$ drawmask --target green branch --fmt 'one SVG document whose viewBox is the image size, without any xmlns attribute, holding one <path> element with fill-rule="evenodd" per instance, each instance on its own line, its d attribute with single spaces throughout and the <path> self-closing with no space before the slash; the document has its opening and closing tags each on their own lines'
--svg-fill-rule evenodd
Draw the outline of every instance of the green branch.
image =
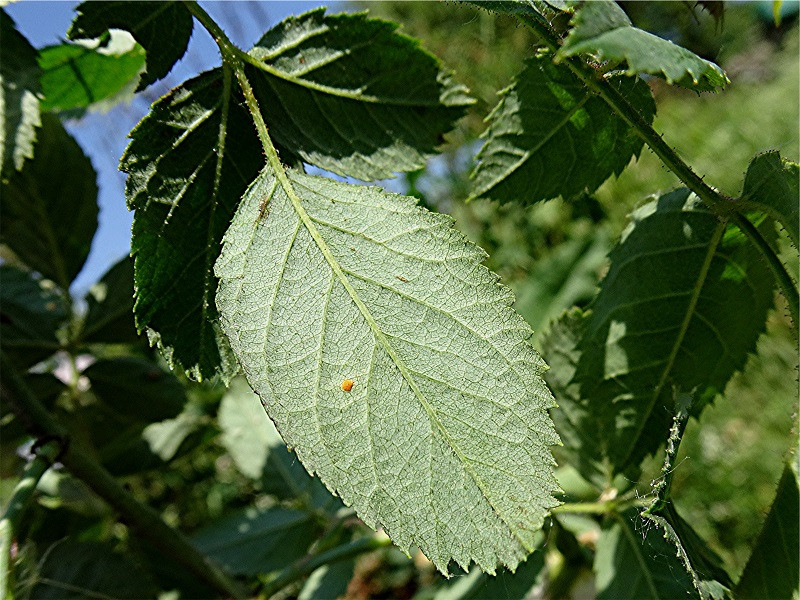
<svg viewBox="0 0 800 600">
<path fill-rule="evenodd" d="M 21 519 L 32 498 L 39 481 L 44 474 L 52 465 L 61 449 L 60 444 L 55 441 L 50 441 L 35 450 L 33 459 L 26 466 L 22 477 L 16 486 L 0 522 L 0 599 L 14 596 L 9 588 L 10 560 L 11 547 L 16 532 L 18 531 Z"/>
<path fill-rule="evenodd" d="M 733 219 L 767 260 L 788 303 L 796 329 L 800 324 L 798 317 L 798 290 L 773 248 L 763 239 L 755 228 L 740 213 L 733 199 L 713 189 L 683 161 L 674 149 L 645 121 L 634 107 L 599 73 L 579 57 L 567 57 L 562 61 L 587 87 L 601 97 L 617 116 L 624 120 L 678 178 L 724 221 Z M 524 14 L 516 17 L 539 37 L 543 44 L 555 54 L 560 49 L 560 38 L 542 15 Z"/>
<path fill-rule="evenodd" d="M 267 582 L 262 590 L 261 595 L 268 598 L 286 586 L 311 573 L 320 567 L 338 562 L 381 548 L 387 547 L 393 544 L 388 537 L 373 536 L 356 540 L 346 544 L 335 547 L 325 552 L 315 555 L 309 555 L 300 559 L 288 567 L 279 572 L 276 576 Z"/>
<path fill-rule="evenodd" d="M 77 444 L 68 444 L 59 461 L 75 476 L 84 482 L 120 514 L 122 520 L 130 525 L 144 538 L 148 540 L 165 555 L 176 561 L 223 596 L 230 598 L 248 598 L 247 591 L 237 582 L 226 575 L 218 565 L 202 554 L 179 532 L 166 524 L 155 510 L 139 502 L 117 482 L 115 478 L 101 465 L 82 451 Z M 24 422 L 29 430 L 37 435 L 65 440 L 69 440 L 69 433 L 40 403 L 11 362 L 0 351 L 0 369 L 3 375 L 0 385 L 0 400 L 8 403 Z"/>
</svg>

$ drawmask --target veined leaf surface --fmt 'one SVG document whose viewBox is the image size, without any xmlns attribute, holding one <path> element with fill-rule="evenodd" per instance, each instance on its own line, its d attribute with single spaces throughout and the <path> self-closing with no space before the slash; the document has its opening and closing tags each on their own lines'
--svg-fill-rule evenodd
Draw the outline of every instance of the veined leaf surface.
<svg viewBox="0 0 800 600">
<path fill-rule="evenodd" d="M 397 32 L 397 24 L 367 17 L 366 13 L 326 15 L 324 7 L 285 20 L 265 34 L 249 53 L 261 67 L 251 78 L 256 95 L 275 142 L 282 148 L 281 157 L 287 163 L 294 157 L 341 175 L 367 180 L 391 177 L 395 172 L 415 170 L 424 166 L 426 159 L 442 141 L 442 137 L 473 101 L 440 65 L 437 58 L 420 48 L 418 41 Z"/>
<path fill-rule="evenodd" d="M 219 253 L 222 237 L 245 190 L 264 164 L 261 146 L 232 75 L 219 67 L 188 81 L 157 102 L 131 134 L 132 139 L 120 167 L 129 174 L 126 190 L 129 207 L 136 210 L 131 247 L 135 256 L 136 318 L 139 329 L 148 328 L 173 364 L 179 363 L 194 376 L 208 378 L 219 372 L 228 379 L 237 369 L 219 332 L 213 296 L 217 286 L 212 267 Z M 321 9 L 286 20 L 267 33 L 252 51 L 267 71 L 248 64 L 247 71 L 265 119 L 284 161 L 301 158 L 331 171 L 362 178 L 385 177 L 393 171 L 421 167 L 425 157 L 469 102 L 461 86 L 452 83 L 437 61 L 412 40 L 395 32 L 395 25 L 357 15 L 325 16 Z"/>
<path fill-rule="evenodd" d="M 580 348 L 582 352 L 575 376 L 593 419 L 599 419 L 603 426 L 593 427 L 602 451 L 617 473 L 657 449 L 666 439 L 672 418 L 672 387 L 696 391 L 692 414 L 696 414 L 723 389 L 734 372 L 741 368 L 765 326 L 767 310 L 773 305 L 774 277 L 756 249 L 735 226 L 726 226 L 687 189 L 678 189 L 636 210 L 617 247 L 610 253 L 611 267 L 592 306 Z"/>
<path fill-rule="evenodd" d="M 266 170 L 247 191 L 229 229 L 215 270 L 220 282 L 217 298 L 223 328 L 247 376 L 282 435 L 309 471 L 316 474 L 372 527 L 381 526 L 404 551 L 418 545 L 443 573 L 452 559 L 465 568 L 472 561 L 491 572 L 500 562 L 514 568 L 532 549 L 556 487 L 549 446 L 559 442 L 546 411 L 553 399 L 541 378 L 544 364 L 528 342 L 532 331 L 510 307 L 514 297 L 480 262 L 486 255 L 452 228 L 450 219 L 422 210 L 409 198 L 293 172 L 289 176 L 294 197 Z M 348 379 L 354 383 L 349 392 L 342 383 Z"/>
<path fill-rule="evenodd" d="M 152 330 L 151 341 L 156 340 L 173 365 L 180 364 L 194 377 L 209 378 L 219 371 L 228 379 L 236 372 L 235 361 L 230 361 L 226 342 L 218 331 L 216 307 L 213 298 L 217 283 L 213 273 L 213 264 L 219 253 L 221 240 L 240 198 L 263 164 L 263 158 L 250 117 L 242 105 L 242 96 L 234 93 L 232 73 L 216 69 L 189 80 L 156 103 L 148 114 L 131 133 L 132 140 L 122 158 L 121 168 L 129 174 L 125 189 L 129 207 L 136 210 L 132 232 L 132 253 L 135 258 L 134 278 L 136 297 L 134 311 L 138 328 Z"/>
<path fill-rule="evenodd" d="M 582 3 L 572 22 L 573 26 L 559 51 L 559 55 L 568 56 L 584 53 L 590 53 L 602 61 L 626 61 L 629 75 L 646 73 L 664 77 L 669 84 L 675 83 L 696 91 L 712 91 L 729 83 L 727 77 L 720 67 L 669 41 L 633 26 L 624 11 L 612 0 L 593 0 Z"/>
<path fill-rule="evenodd" d="M 476 157 L 478 162 L 472 174 L 474 181 L 473 197 L 483 197 L 503 202 L 510 201 L 532 203 L 560 196 L 568 199 L 584 191 L 592 192 L 610 176 L 621 172 L 633 156 L 638 156 L 644 143 L 623 120 L 612 112 L 601 98 L 593 94 L 566 66 L 553 64 L 551 55 L 543 54 L 529 60 L 513 85 L 502 92 L 500 101 L 489 117 L 489 125 L 483 136 L 487 140 Z M 617 76 L 610 78 L 610 82 L 648 122 L 652 122 L 656 107 L 647 84 L 640 80 Z"/>
</svg>

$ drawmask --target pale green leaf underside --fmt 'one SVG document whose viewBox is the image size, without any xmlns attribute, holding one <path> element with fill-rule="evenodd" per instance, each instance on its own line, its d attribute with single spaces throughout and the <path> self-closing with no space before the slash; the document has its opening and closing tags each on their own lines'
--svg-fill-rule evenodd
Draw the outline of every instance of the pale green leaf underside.
<svg viewBox="0 0 800 600">
<path fill-rule="evenodd" d="M 472 174 L 474 184 L 472 195 L 502 202 L 513 201 L 532 203 L 560 196 L 567 199 L 585 191 L 592 192 L 612 174 L 619 174 L 641 150 L 643 142 L 627 124 L 612 112 L 601 98 L 593 94 L 566 66 L 553 64 L 551 55 L 545 54 L 527 60 L 524 68 L 512 86 L 502 92 L 500 101 L 489 117 L 489 125 L 482 136 L 487 140 L 477 156 L 477 164 Z M 648 86 L 642 80 L 616 76 L 609 79 L 610 84 L 622 94 L 647 122 L 652 122 L 655 112 L 655 106 Z"/>
<path fill-rule="evenodd" d="M 285 439 L 309 471 L 315 473 L 372 527 L 382 526 L 403 550 L 418 545 L 442 572 L 452 558 L 464 568 L 472 561 L 491 572 L 501 562 L 513 568 L 531 550 L 556 488 L 549 446 L 558 441 L 546 411 L 553 401 L 541 377 L 545 365 L 527 341 L 532 331 L 510 307 L 514 296 L 481 264 L 485 254 L 452 228 L 450 219 L 418 208 L 413 199 L 291 172 L 290 181 L 303 205 L 294 204 L 268 171 L 259 177 L 245 195 L 228 231 L 215 270 L 220 280 L 217 301 L 223 328 L 250 382 Z M 350 393 L 340 387 L 345 378 L 355 382 Z"/>
<path fill-rule="evenodd" d="M 559 52 L 563 56 L 590 53 L 602 61 L 626 61 L 629 75 L 646 73 L 664 77 L 669 84 L 673 83 L 698 91 L 711 91 L 725 86 L 728 80 L 724 72 L 720 67 L 669 41 L 632 26 L 625 12 L 612 0 L 593 0 L 583 3 L 573 20 L 571 29 Z"/>
</svg>

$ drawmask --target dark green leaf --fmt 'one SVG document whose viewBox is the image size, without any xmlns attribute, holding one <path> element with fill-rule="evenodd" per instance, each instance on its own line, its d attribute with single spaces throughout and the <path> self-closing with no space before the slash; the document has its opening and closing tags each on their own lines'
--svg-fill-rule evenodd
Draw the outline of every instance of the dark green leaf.
<svg viewBox="0 0 800 600">
<path fill-rule="evenodd" d="M 109 44 L 103 45 L 99 41 L 89 44 L 64 43 L 43 48 L 39 53 L 38 63 L 42 71 L 41 83 L 43 94 L 42 109 L 60 111 L 84 108 L 96 102 L 114 96 L 135 80 L 144 67 L 145 57 L 144 49 L 133 41 L 125 34 L 114 33 L 110 37 Z"/>
<path fill-rule="evenodd" d="M 594 0 L 582 3 L 572 22 L 572 28 L 558 53 L 564 57 L 588 52 L 601 61 L 627 62 L 627 75 L 634 75 L 646 73 L 664 77 L 669 84 L 673 83 L 698 91 L 711 91 L 725 86 L 728 80 L 722 69 L 712 62 L 703 59 L 691 52 L 664 39 L 632 26 L 631 21 L 622 9 L 612 0 Z"/>
<path fill-rule="evenodd" d="M 787 463 L 777 489 L 776 496 L 749 560 L 735 589 L 735 597 L 744 600 L 769 598 L 773 599 L 796 598 L 800 587 L 800 569 L 798 555 L 800 544 L 800 495 L 796 470 Z"/>
<path fill-rule="evenodd" d="M 534 14 L 539 12 L 539 8 L 534 0 L 466 0 L 465 3 L 482 9 L 510 15 L 519 15 Z M 552 2 L 547 2 L 548 5 L 560 8 L 564 5 L 560 0 L 552 0 Z"/>
<path fill-rule="evenodd" d="M 133 316 L 133 260 L 126 256 L 108 270 L 99 282 L 91 287 L 86 297 L 87 311 L 81 334 L 81 340 L 88 343 L 133 343 L 139 338 L 135 326 Z"/>
<path fill-rule="evenodd" d="M 355 565 L 355 558 L 326 565 L 315 570 L 308 578 L 298 596 L 298 600 L 331 600 L 345 597 L 349 582 L 353 577 Z"/>
<path fill-rule="evenodd" d="M 588 400 L 588 408 L 602 426 L 593 428 L 597 445 L 616 473 L 639 461 L 665 441 L 672 421 L 672 389 L 696 390 L 691 414 L 695 415 L 725 387 L 732 374 L 741 368 L 765 326 L 767 312 L 773 302 L 774 277 L 757 250 L 734 225 L 726 227 L 687 190 L 681 189 L 663 196 L 635 211 L 617 247 L 610 253 L 611 267 L 592 306 L 583 341 L 576 379 L 581 385 L 580 396 Z"/>
<path fill-rule="evenodd" d="M 36 60 L 37 53 L 25 37 L 18 32 L 13 20 L 0 8 L 0 37 L 3 41 L 0 45 L 0 104 L 2 108 L 0 115 L 0 177 L 4 178 L 15 170 L 21 170 L 24 160 L 33 157 L 36 129 L 40 124 L 39 96 L 41 92 L 40 77 L 40 70 Z"/>
<path fill-rule="evenodd" d="M 206 527 L 193 536 L 194 544 L 199 550 L 217 561 L 231 573 L 239 575 L 255 575 L 268 573 L 285 566 L 304 555 L 307 549 L 321 532 L 321 528 L 308 513 L 286 508 L 274 507 L 264 510 L 249 508 L 231 514 Z"/>
<path fill-rule="evenodd" d="M 574 466 L 584 478 L 597 484 L 602 488 L 609 481 L 609 475 L 602 466 L 602 456 L 597 439 L 600 420 L 589 408 L 585 399 L 581 397 L 580 385 L 574 379 L 581 356 L 579 345 L 584 335 L 587 317 L 580 309 L 575 308 L 565 313 L 556 321 L 552 322 L 542 341 L 542 356 L 550 367 L 543 377 L 556 398 L 557 406 L 549 411 L 564 446 L 553 449 L 554 453 L 566 457 L 565 462 Z"/>
<path fill-rule="evenodd" d="M 434 56 L 420 48 L 418 41 L 397 32 L 397 24 L 366 17 L 366 13 L 327 15 L 322 7 L 296 17 L 290 17 L 266 33 L 249 53 L 261 66 L 260 72 L 251 69 L 251 80 L 272 136 L 282 150 L 283 162 L 292 162 L 292 156 L 338 174 L 368 180 L 390 177 L 397 171 L 412 171 L 420 167 L 472 101 L 464 87 L 456 84 Z"/>
<path fill-rule="evenodd" d="M 135 421 L 147 423 L 173 418 L 180 413 L 186 401 L 185 389 L 173 374 L 164 371 L 149 360 L 133 357 L 121 357 L 98 360 L 82 372 L 89 379 L 94 393 L 109 407 L 117 413 Z"/>
<path fill-rule="evenodd" d="M 766 212 L 781 223 L 788 233 L 796 248 L 800 247 L 798 231 L 800 220 L 800 207 L 798 185 L 799 168 L 797 163 L 781 159 L 779 151 L 771 151 L 756 156 L 749 165 L 745 179 L 743 192 L 740 200 L 748 206 Z"/>
<path fill-rule="evenodd" d="M 26 425 L 13 410 L 9 403 L 4 401 L 0 405 L 0 452 L 5 454 L 7 459 L 11 459 L 15 454 L 18 448 L 31 437 Z M 24 377 L 25 383 L 44 407 L 51 410 L 60 394 L 68 389 L 66 385 L 50 373 L 26 373 Z M 1 477 L 14 477 L 18 474 L 15 470 L 14 474 L 0 472 Z M 5 339 L 3 337 L 3 351 L 8 352 Z M 0 468 L 5 467 L 4 461 L 0 461 Z M 4 335 L 5 331 L 0 331 L 0 335 Z M 0 285 L 6 282 L 0 280 Z"/>
<path fill-rule="evenodd" d="M 694 586 L 704 600 L 722 600 L 730 597 L 730 590 L 733 586 L 729 576 L 722 566 L 722 560 L 700 537 L 689 524 L 680 517 L 672 502 L 669 502 L 664 510 L 664 515 L 655 515 L 644 513 L 642 517 L 652 521 L 663 533 L 666 540 L 674 545 L 678 556 L 692 579 Z"/>
<path fill-rule="evenodd" d="M 594 565 L 597 600 L 638 600 L 653 599 L 674 600 L 678 598 L 696 598 L 700 597 L 682 563 L 676 554 L 674 546 L 664 538 L 662 531 L 651 522 L 644 520 L 636 509 L 630 509 L 622 514 L 615 513 L 607 518 L 597 543 Z"/>
<path fill-rule="evenodd" d="M 48 548 L 36 575 L 36 582 L 31 592 L 31 598 L 43 599 L 64 600 L 91 598 L 135 598 L 139 599 L 156 598 L 158 591 L 150 577 L 131 557 L 115 552 L 110 544 L 93 543 L 64 540 Z"/>
<path fill-rule="evenodd" d="M 129 173 L 126 190 L 129 206 L 136 210 L 132 236 L 132 252 L 135 257 L 136 319 L 139 329 L 148 327 L 158 333 L 150 339 L 158 342 L 173 365 L 178 362 L 194 377 L 207 378 L 220 371 L 227 380 L 237 371 L 235 360 L 228 353 L 227 344 L 218 328 L 214 295 L 218 284 L 211 270 L 220 250 L 221 239 L 245 190 L 263 165 L 263 155 L 251 120 L 243 105 L 243 98 L 232 90 L 231 73 L 215 70 L 188 81 L 157 102 L 131 134 L 132 140 L 122 160 L 122 169 Z"/>
<path fill-rule="evenodd" d="M 531 597 L 533 589 L 541 582 L 544 571 L 544 551 L 536 551 L 528 557 L 526 561 L 518 566 L 514 573 L 505 569 L 501 570 L 494 576 L 482 572 L 477 568 L 473 568 L 467 575 L 452 579 L 453 583 L 437 592 L 433 600 L 524 600 Z"/>
<path fill-rule="evenodd" d="M 61 347 L 57 334 L 69 317 L 63 298 L 51 282 L 39 279 L 33 275 L 7 265 L 0 265 L 0 334 L 3 349 L 18 365 L 27 368 L 51 355 Z"/>
<path fill-rule="evenodd" d="M 84 2 L 77 7 L 78 14 L 68 32 L 69 39 L 98 38 L 112 28 L 129 31 L 146 52 L 147 71 L 142 74 L 137 90 L 141 90 L 167 75 L 174 65 L 185 53 L 193 29 L 193 18 L 182 2 L 145 2 L 121 0 L 122 1 Z"/>
<path fill-rule="evenodd" d="M 96 174 L 89 160 L 75 141 L 65 130 L 57 117 L 44 113 L 34 158 L 25 163 L 21 171 L 13 173 L 0 189 L 3 200 L 0 206 L 0 242 L 7 244 L 24 263 L 67 290 L 86 260 L 97 225 L 97 197 Z"/>
<path fill-rule="evenodd" d="M 317 478 L 311 477 L 297 459 L 296 455 L 289 451 L 263 407 L 258 397 L 242 377 L 233 381 L 219 408 L 218 418 L 222 434 L 222 443 L 231 455 L 239 470 L 248 477 L 262 481 L 265 491 L 283 498 L 300 498 L 307 496 L 316 506 L 331 504 L 342 505 L 325 488 Z"/>
<path fill-rule="evenodd" d="M 501 92 L 501 99 L 489 117 L 490 124 L 482 136 L 487 140 L 476 157 L 478 162 L 472 174 L 474 181 L 473 197 L 483 197 L 503 202 L 512 201 L 532 203 L 560 196 L 567 199 L 586 191 L 592 192 L 610 176 L 621 172 L 634 156 L 638 156 L 644 143 L 625 122 L 611 111 L 603 100 L 589 91 L 566 66 L 553 64 L 550 54 L 543 54 L 526 61 L 525 68 L 512 86 Z M 631 104 L 647 122 L 651 122 L 655 114 L 655 106 L 648 86 L 639 79 L 610 76 L 609 81 Z"/>
<path fill-rule="evenodd" d="M 217 69 L 185 83 L 155 105 L 150 114 L 132 132 L 133 139 L 122 160 L 122 168 L 130 174 L 126 190 L 129 206 L 137 211 L 133 229 L 132 250 L 135 256 L 136 316 L 139 329 L 149 327 L 171 361 L 181 363 L 192 376 L 207 378 L 220 371 L 227 380 L 238 370 L 217 327 L 217 316 L 213 298 L 217 285 L 211 267 L 219 252 L 219 243 L 243 192 L 263 165 L 263 155 L 250 118 L 229 72 Z M 266 34 L 253 50 L 249 74 L 268 124 L 286 162 L 294 160 L 287 147 L 307 161 L 340 173 L 366 178 L 390 175 L 393 170 L 418 168 L 470 99 L 441 71 L 435 58 L 418 48 L 416 42 L 395 32 L 395 26 L 360 15 L 325 16 L 323 10 L 317 10 L 285 21 Z"/>
</svg>

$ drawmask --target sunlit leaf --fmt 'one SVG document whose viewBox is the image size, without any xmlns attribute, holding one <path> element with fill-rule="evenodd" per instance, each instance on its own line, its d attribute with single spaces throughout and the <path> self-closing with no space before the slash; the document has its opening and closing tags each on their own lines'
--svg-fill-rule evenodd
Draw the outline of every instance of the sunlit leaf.
<svg viewBox="0 0 800 600">
<path fill-rule="evenodd" d="M 698 91 L 711 91 L 725 86 L 729 81 L 720 67 L 669 41 L 632 26 L 631 21 L 622 9 L 612 0 L 593 0 L 582 3 L 572 22 L 572 27 L 559 52 L 563 56 L 588 53 L 602 61 L 623 62 L 627 63 L 627 74 L 634 75 L 646 73 L 663 77 L 670 84 L 674 83 Z"/>
<path fill-rule="evenodd" d="M 127 35 L 116 32 L 105 45 L 98 41 L 88 44 L 64 43 L 43 48 L 39 52 L 38 62 L 42 72 L 41 82 L 43 95 L 42 110 L 64 111 L 84 108 L 94 103 L 114 96 L 136 79 L 144 67 L 145 51 Z"/>
<path fill-rule="evenodd" d="M 443 141 L 442 137 L 473 101 L 441 66 L 435 57 L 421 48 L 418 41 L 397 32 L 397 24 L 367 17 L 366 13 L 326 15 L 323 7 L 296 17 L 290 17 L 269 31 L 249 52 L 264 67 L 251 73 L 255 92 L 275 142 L 281 147 L 283 162 L 292 162 L 292 156 L 338 174 L 368 180 L 390 177 L 397 171 L 410 171 L 424 166 L 426 157 Z"/>
<path fill-rule="evenodd" d="M 594 94 L 565 66 L 553 64 L 551 55 L 543 54 L 526 61 L 525 67 L 512 86 L 501 92 L 501 99 L 488 118 L 490 124 L 482 136 L 487 140 L 476 157 L 478 162 L 472 174 L 474 180 L 473 197 L 483 197 L 503 202 L 512 201 L 532 203 L 560 196 L 567 199 L 586 191 L 592 192 L 612 174 L 619 174 L 643 146 L 643 141 L 624 120 L 614 114 L 600 97 Z M 609 78 L 609 83 L 622 93 L 647 122 L 651 122 L 655 113 L 655 106 L 648 86 L 641 80 L 617 76 Z"/>
<path fill-rule="evenodd" d="M 137 90 L 141 90 L 167 75 L 174 65 L 185 53 L 193 29 L 193 18 L 182 2 L 132 2 L 125 0 L 99 2 L 85 1 L 76 8 L 78 15 L 73 22 L 67 34 L 70 40 L 99 38 L 110 29 L 120 29 L 130 32 L 146 52 L 146 72 L 142 74 Z"/>
</svg>

